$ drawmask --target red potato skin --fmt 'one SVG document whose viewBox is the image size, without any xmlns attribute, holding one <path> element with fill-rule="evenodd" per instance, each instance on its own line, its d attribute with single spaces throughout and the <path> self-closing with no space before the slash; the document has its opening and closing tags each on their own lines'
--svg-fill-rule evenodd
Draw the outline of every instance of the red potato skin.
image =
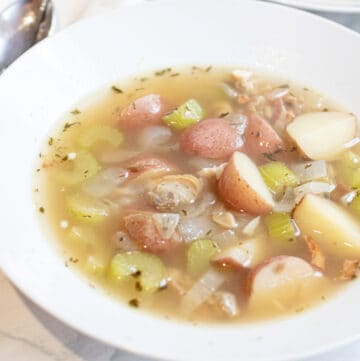
<svg viewBox="0 0 360 361">
<path fill-rule="evenodd" d="M 159 157 L 147 154 L 141 154 L 137 156 L 128 160 L 124 163 L 124 167 L 130 172 L 130 176 L 136 176 L 144 172 L 149 171 L 155 169 L 165 169 L 171 171 L 176 171 L 178 170 L 177 166 L 171 163 L 167 160 L 163 159 Z"/>
<path fill-rule="evenodd" d="M 156 254 L 161 254 L 169 252 L 174 249 L 175 243 L 168 239 L 164 239 L 159 233 L 151 217 L 153 212 L 138 211 L 138 212 L 131 213 L 124 217 L 124 224 L 127 231 L 129 235 L 135 242 L 140 249 L 146 252 Z"/>
<path fill-rule="evenodd" d="M 245 292 L 248 297 L 250 297 L 252 291 L 252 287 L 254 279 L 259 270 L 273 262 L 280 261 L 288 256 L 283 256 L 281 255 L 279 256 L 272 257 L 266 260 L 255 267 L 249 272 L 245 283 Z"/>
<path fill-rule="evenodd" d="M 212 259 L 212 264 L 222 267 L 229 268 L 239 271 L 243 271 L 248 269 L 241 264 L 235 261 L 230 257 L 224 257 L 224 258 L 213 260 Z"/>
<path fill-rule="evenodd" d="M 219 118 L 209 118 L 211 119 L 206 119 L 186 129 L 182 134 L 180 138 L 180 146 L 183 151 L 189 154 L 212 159 L 226 159 L 234 152 L 241 149 L 243 146 L 243 141 L 241 136 L 235 131 L 233 127 L 224 120 Z"/>
<path fill-rule="evenodd" d="M 336 187 L 330 194 L 330 196 L 331 200 L 338 201 L 346 194 L 352 191 L 351 187 L 350 187 L 343 183 L 339 182 L 336 186 Z"/>
<path fill-rule="evenodd" d="M 218 193 L 221 199 L 231 208 L 239 212 L 245 212 L 254 215 L 263 215 L 267 214 L 272 210 L 272 206 L 263 202 L 257 197 L 250 195 L 254 193 L 254 191 L 246 181 L 240 178 L 236 170 L 236 167 L 233 162 L 234 162 L 232 157 L 224 169 L 218 183 Z M 243 196 L 246 193 L 248 196 L 246 200 Z"/>
<path fill-rule="evenodd" d="M 137 99 L 132 102 L 122 110 L 120 115 L 119 124 L 120 128 L 126 131 L 137 131 L 144 128 L 148 126 L 160 124 L 162 123 L 161 120 L 162 116 L 166 114 L 170 109 L 168 105 L 160 95 L 156 94 L 150 94 L 145 96 L 144 96 Z"/>
<path fill-rule="evenodd" d="M 289 156 L 291 156 L 291 152 L 287 150 L 287 148 L 284 142 L 278 134 L 266 120 L 252 112 L 249 116 L 248 124 L 244 134 L 245 148 L 245 153 L 259 164 L 267 162 L 270 160 L 275 160 L 290 161 Z"/>
<path fill-rule="evenodd" d="M 248 274 L 245 284 L 245 293 L 249 298 L 252 292 L 252 287 L 254 279 L 256 276 L 259 270 L 260 270 L 264 267 L 274 262 L 277 262 L 282 260 L 286 260 L 289 256 L 285 255 L 278 255 L 280 256 L 275 256 L 268 259 L 258 265 L 251 270 Z M 322 270 L 317 267 L 313 265 L 311 265 L 314 269 L 320 272 L 322 272 Z"/>
</svg>

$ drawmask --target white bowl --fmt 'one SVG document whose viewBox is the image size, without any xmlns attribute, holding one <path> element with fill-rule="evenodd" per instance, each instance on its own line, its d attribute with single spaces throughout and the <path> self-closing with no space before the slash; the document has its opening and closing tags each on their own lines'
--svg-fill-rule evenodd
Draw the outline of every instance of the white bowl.
<svg viewBox="0 0 360 361">
<path fill-rule="evenodd" d="M 287 5 L 293 6 L 310 10 L 324 11 L 331 12 L 360 13 L 360 0 L 272 0 L 272 1 Z"/>
<path fill-rule="evenodd" d="M 360 282 L 356 281 L 337 295 L 320 306 L 293 317 L 249 324 L 198 326 L 173 322 L 134 310 L 117 302 L 89 286 L 86 281 L 66 267 L 39 225 L 38 212 L 32 200 L 31 179 L 38 150 L 54 123 L 80 99 L 102 87 L 130 75 L 174 65 L 210 64 L 248 66 L 275 72 L 320 90 L 334 98 L 354 112 L 360 114 L 359 90 L 360 68 L 360 37 L 351 31 L 318 17 L 285 7 L 254 1 L 181 0 L 176 2 L 160 1 L 123 8 L 106 16 L 88 20 L 68 29 L 35 47 L 12 66 L 0 77 L 0 162 L 2 171 L 0 192 L 1 208 L 0 264 L 2 269 L 21 290 L 38 304 L 64 322 L 85 333 L 105 342 L 134 352 L 171 360 L 221 361 L 274 361 L 291 360 L 327 350 L 358 338 L 360 334 Z"/>
</svg>

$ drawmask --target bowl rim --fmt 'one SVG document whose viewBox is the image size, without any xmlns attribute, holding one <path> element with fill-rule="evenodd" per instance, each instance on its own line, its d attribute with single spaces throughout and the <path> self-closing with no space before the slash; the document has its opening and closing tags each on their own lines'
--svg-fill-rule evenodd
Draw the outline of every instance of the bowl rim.
<svg viewBox="0 0 360 361">
<path fill-rule="evenodd" d="M 347 5 L 341 4 L 334 4 L 333 2 L 325 3 L 321 3 L 316 0 L 313 3 L 308 0 L 269 0 L 286 6 L 292 6 L 303 9 L 326 12 L 353 13 L 353 14 L 360 13 L 360 3 L 356 4 L 355 2 Z"/>
<path fill-rule="evenodd" d="M 142 348 L 136 349 L 128 344 L 124 341 L 114 343 L 98 335 L 96 331 L 87 329 L 75 321 L 65 317 L 62 311 L 54 306 L 46 303 L 26 286 L 22 282 L 19 274 L 14 273 L 7 267 L 3 265 L 7 263 L 1 263 L 0 267 L 8 277 L 27 297 L 31 299 L 39 306 L 47 312 L 53 315 L 69 326 L 81 332 L 112 346 L 121 347 L 126 350 L 133 353 L 145 355 L 149 357 L 159 357 L 163 359 L 184 360 L 188 361 L 188 359 L 182 358 L 182 356 L 174 358 L 161 352 L 154 355 L 154 351 L 149 351 Z M 281 360 L 294 360 L 322 353 L 346 344 L 360 338 L 360 333 L 350 337 L 328 345 L 323 345 L 320 347 L 314 348 L 306 352 L 282 355 Z M 66 29 L 60 34 L 71 33 L 73 28 L 78 29 L 83 28 L 100 23 L 111 17 L 115 17 L 115 14 L 120 13 L 128 5 L 123 5 L 117 10 L 108 15 L 102 15 L 98 17 L 82 21 L 81 23 L 71 26 L 70 29 Z M 286 12 L 297 13 L 310 18 L 319 22 L 327 23 L 327 26 L 335 27 L 343 32 L 347 32 L 355 36 L 360 40 L 360 35 L 353 31 L 340 25 L 312 14 L 305 13 L 299 10 L 295 9 L 286 8 Z M 26 62 L 28 58 L 35 56 L 38 50 L 46 47 L 49 42 L 53 43 L 59 35 L 55 35 L 52 39 L 48 39 L 36 46 L 23 56 L 13 65 L 6 71 L 10 73 L 16 72 L 17 65 Z M 254 3 L 261 4 L 259 2 L 255 2 L 248 0 L 242 2 L 247 6 L 257 6 L 266 7 L 270 9 L 279 8 L 284 9 L 284 7 L 279 5 L 261 3 L 263 5 L 254 5 Z M 162 0 L 152 3 L 147 3 L 146 7 L 158 6 L 168 3 L 170 1 Z M 280 360 L 277 355 L 266 358 L 259 358 L 259 360 L 276 361 Z M 144 7 L 144 4 L 137 4 L 130 7 Z M 140 315 L 145 318 L 145 312 Z M 190 0 L 184 1 L 191 4 Z M 177 0 L 171 0 L 172 4 Z M 232 4 L 232 0 L 228 1 Z"/>
</svg>

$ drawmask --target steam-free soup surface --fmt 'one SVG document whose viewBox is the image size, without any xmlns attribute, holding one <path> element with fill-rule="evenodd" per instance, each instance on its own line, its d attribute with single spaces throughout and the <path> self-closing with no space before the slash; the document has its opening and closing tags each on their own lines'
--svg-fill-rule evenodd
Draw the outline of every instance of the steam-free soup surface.
<svg viewBox="0 0 360 361">
<path fill-rule="evenodd" d="M 357 146 L 358 133 L 356 117 L 309 89 L 283 80 L 241 69 L 194 68 L 177 71 L 166 69 L 127 81 L 114 84 L 70 110 L 58 128 L 54 130 L 40 156 L 40 165 L 36 173 L 36 200 L 38 209 L 58 241 L 66 259 L 66 266 L 79 269 L 90 281 L 129 306 L 158 313 L 166 317 L 206 321 L 239 322 L 301 312 L 313 305 L 323 302 L 345 283 L 356 277 L 360 248 L 360 162 Z"/>
</svg>

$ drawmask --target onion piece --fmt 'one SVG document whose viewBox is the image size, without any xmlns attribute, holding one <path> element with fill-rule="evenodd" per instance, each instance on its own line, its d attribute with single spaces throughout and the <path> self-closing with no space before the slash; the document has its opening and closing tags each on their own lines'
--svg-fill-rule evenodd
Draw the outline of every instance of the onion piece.
<svg viewBox="0 0 360 361">
<path fill-rule="evenodd" d="M 239 238 L 236 233 L 232 230 L 228 230 L 223 232 L 222 232 L 215 235 L 211 237 L 212 241 L 216 243 L 221 250 L 225 249 L 239 242 Z"/>
<path fill-rule="evenodd" d="M 298 204 L 305 195 L 309 193 L 314 194 L 319 194 L 330 193 L 337 187 L 333 184 L 330 184 L 326 182 L 309 182 L 295 188 L 294 187 L 295 201 Z"/>
<path fill-rule="evenodd" d="M 275 204 L 274 209 L 275 212 L 291 212 L 293 208 L 294 209 L 296 205 L 295 198 L 294 189 L 290 187 L 287 187 L 283 196 L 280 201 Z"/>
<path fill-rule="evenodd" d="M 205 213 L 205 212 L 210 211 L 210 207 L 216 202 L 216 195 L 212 193 L 208 192 L 203 195 L 203 196 L 201 200 L 191 205 L 184 207 L 182 207 L 182 215 L 186 217 L 196 217 L 200 216 Z"/>
<path fill-rule="evenodd" d="M 328 170 L 326 161 L 322 160 L 317 160 L 319 161 L 310 161 L 305 163 L 297 164 L 293 166 L 292 165 L 292 170 L 298 175 L 301 182 L 305 182 L 319 179 L 328 177 Z"/>
<path fill-rule="evenodd" d="M 238 224 L 234 216 L 231 211 L 226 210 L 223 205 L 215 207 L 215 208 L 212 213 L 212 220 L 223 228 L 228 229 L 233 229 L 238 227 Z"/>
<path fill-rule="evenodd" d="M 172 238 L 174 234 L 179 223 L 180 217 L 178 214 L 172 213 L 155 213 L 152 217 L 154 221 L 155 226 L 160 234 L 161 234 L 163 238 L 168 239 Z"/>
<path fill-rule="evenodd" d="M 168 146 L 170 141 L 172 137 L 172 132 L 170 128 L 162 126 L 150 126 L 141 131 L 137 138 L 137 142 L 139 146 L 143 149 L 149 150 L 153 150 L 158 148 L 162 148 Z"/>
<path fill-rule="evenodd" d="M 201 177 L 206 178 L 210 178 L 215 177 L 217 181 L 218 180 L 219 180 L 222 174 L 225 167 L 226 167 L 227 163 L 222 163 L 221 165 L 212 167 L 206 168 L 201 169 L 197 174 Z"/>
<path fill-rule="evenodd" d="M 351 203 L 357 194 L 357 191 L 354 190 L 346 194 L 340 198 L 340 202 L 344 205 L 346 206 Z"/>
<path fill-rule="evenodd" d="M 239 95 L 238 91 L 228 84 L 224 82 L 223 81 L 220 85 L 225 94 L 230 98 L 237 98 L 238 94 Z"/>
<path fill-rule="evenodd" d="M 345 146 L 343 147 L 348 149 L 353 147 L 359 143 L 360 141 L 360 137 L 356 137 L 344 145 Z"/>
<path fill-rule="evenodd" d="M 179 223 L 178 228 L 180 235 L 185 242 L 190 242 L 201 238 L 208 237 L 213 234 L 217 232 L 219 228 L 215 223 L 211 221 L 210 217 L 208 215 L 204 216 L 199 216 L 194 218 L 192 217 L 183 217 Z"/>
<path fill-rule="evenodd" d="M 121 184 L 127 179 L 129 174 L 127 170 L 119 167 L 111 167 L 105 169 L 101 171 L 94 177 L 86 181 L 82 184 L 82 188 L 84 192 L 93 197 L 98 198 L 106 196 L 110 194 L 115 188 Z"/>
<path fill-rule="evenodd" d="M 224 162 L 220 160 L 209 159 L 200 157 L 191 157 L 187 163 L 187 165 L 194 169 L 195 171 L 199 171 L 205 168 L 210 168 L 219 166 Z"/>
<path fill-rule="evenodd" d="M 239 135 L 242 136 L 243 136 L 248 123 L 248 118 L 246 115 L 239 113 L 234 113 L 236 114 L 232 114 L 225 118 L 225 120 L 229 122 L 236 130 Z"/>
<path fill-rule="evenodd" d="M 253 219 L 242 229 L 242 233 L 248 236 L 253 236 L 255 233 L 260 224 L 261 220 L 261 217 L 259 216 Z"/>
<path fill-rule="evenodd" d="M 239 312 L 236 297 L 233 293 L 229 292 L 219 291 L 214 293 L 214 294 L 209 300 L 210 305 L 215 306 L 217 310 L 221 313 L 229 317 L 233 317 L 237 316 Z"/>
<path fill-rule="evenodd" d="M 182 299 L 181 304 L 181 309 L 184 314 L 190 314 L 202 304 L 208 300 L 222 285 L 225 281 L 225 276 L 219 272 L 213 269 L 208 270 L 192 287 L 185 295 Z"/>
</svg>

